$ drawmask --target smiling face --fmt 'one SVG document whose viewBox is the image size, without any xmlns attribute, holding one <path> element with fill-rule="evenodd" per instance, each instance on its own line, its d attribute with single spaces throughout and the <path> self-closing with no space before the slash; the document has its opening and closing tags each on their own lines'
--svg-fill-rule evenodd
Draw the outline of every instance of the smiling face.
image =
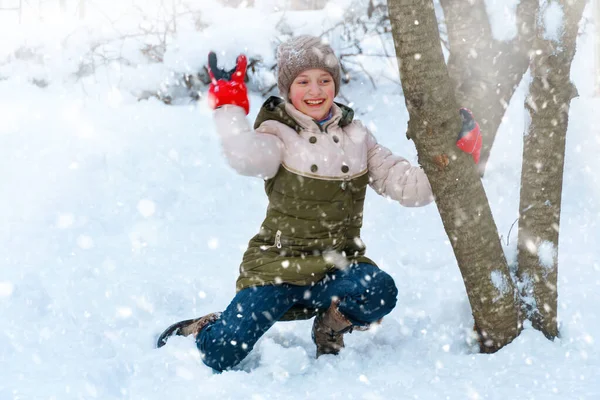
<svg viewBox="0 0 600 400">
<path fill-rule="evenodd" d="M 328 114 L 332 106 L 335 95 L 335 86 L 333 78 L 330 73 L 322 69 L 310 69 L 304 71 L 297 76 L 290 87 L 289 98 L 296 109 L 318 121 L 324 119 Z"/>
</svg>

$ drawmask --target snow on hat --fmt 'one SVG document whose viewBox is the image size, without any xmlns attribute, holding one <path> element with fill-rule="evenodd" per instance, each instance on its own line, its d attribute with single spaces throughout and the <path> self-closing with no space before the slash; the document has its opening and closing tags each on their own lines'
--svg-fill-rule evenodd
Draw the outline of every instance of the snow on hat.
<svg viewBox="0 0 600 400">
<path fill-rule="evenodd" d="M 292 38 L 279 46 L 277 55 L 278 73 L 278 87 L 281 95 L 288 101 L 289 89 L 295 78 L 302 72 L 306 70 L 319 68 L 328 72 L 332 75 L 335 85 L 335 95 L 337 96 L 340 86 L 340 67 L 339 62 L 332 49 L 328 44 L 323 42 L 320 38 L 307 35 L 303 35 Z"/>
</svg>

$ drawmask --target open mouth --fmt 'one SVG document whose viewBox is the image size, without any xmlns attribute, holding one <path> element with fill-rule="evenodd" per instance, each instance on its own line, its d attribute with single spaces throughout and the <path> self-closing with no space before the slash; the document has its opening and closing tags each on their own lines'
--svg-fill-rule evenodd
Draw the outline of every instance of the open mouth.
<svg viewBox="0 0 600 400">
<path fill-rule="evenodd" d="M 304 103 L 311 107 L 318 107 L 322 105 L 325 101 L 324 99 L 319 99 L 315 100 L 305 100 Z"/>
</svg>

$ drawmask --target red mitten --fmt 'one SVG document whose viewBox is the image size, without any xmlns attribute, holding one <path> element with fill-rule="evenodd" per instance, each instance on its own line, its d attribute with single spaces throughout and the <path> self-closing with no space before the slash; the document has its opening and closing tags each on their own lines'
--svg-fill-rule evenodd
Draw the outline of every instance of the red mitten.
<svg viewBox="0 0 600 400">
<path fill-rule="evenodd" d="M 467 153 L 472 155 L 476 165 L 479 161 L 482 144 L 482 137 L 478 123 L 475 120 L 470 110 L 461 107 L 460 112 L 463 123 L 461 131 L 459 134 L 456 144 L 458 148 Z"/>
<path fill-rule="evenodd" d="M 213 110 L 226 104 L 243 107 L 247 115 L 249 112 L 249 103 L 246 86 L 244 82 L 247 66 L 247 58 L 243 55 L 238 56 L 236 63 L 236 67 L 229 71 L 217 68 L 217 55 L 213 52 L 209 53 L 208 71 L 211 79 L 211 83 L 209 87 L 208 98 L 209 105 Z"/>
</svg>

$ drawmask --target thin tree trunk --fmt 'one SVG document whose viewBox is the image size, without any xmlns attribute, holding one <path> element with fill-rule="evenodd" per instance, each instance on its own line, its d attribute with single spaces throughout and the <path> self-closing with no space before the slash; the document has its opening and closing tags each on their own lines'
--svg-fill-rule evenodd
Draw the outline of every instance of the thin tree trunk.
<svg viewBox="0 0 600 400">
<path fill-rule="evenodd" d="M 520 328 L 518 310 L 515 300 L 515 292 L 485 192 L 471 157 L 461 152 L 455 146 L 456 137 L 461 127 L 458 108 L 443 56 L 432 0 L 388 0 L 394 42 L 400 67 L 401 81 L 410 118 L 407 135 L 415 142 L 419 156 L 419 161 L 427 174 L 434 192 L 444 227 L 452 245 L 467 291 L 480 341 L 482 352 L 494 352 L 513 340 L 518 335 Z"/>
<path fill-rule="evenodd" d="M 520 214 L 518 237 L 518 274 L 524 285 L 523 294 L 526 308 L 534 327 L 551 339 L 558 336 L 557 311 L 557 284 L 558 266 L 557 262 L 565 145 L 570 102 L 578 94 L 570 79 L 571 65 L 575 52 L 578 27 L 586 0 L 559 0 L 558 3 L 550 3 L 551 10 L 542 9 L 539 21 L 543 21 L 548 14 L 555 14 L 561 7 L 564 14 L 554 40 L 546 32 L 553 27 L 538 26 L 534 55 L 531 61 L 532 80 L 526 106 L 531 117 L 531 123 L 524 137 L 523 162 L 521 179 Z"/>
<path fill-rule="evenodd" d="M 484 0 L 440 0 L 444 13 L 450 47 L 450 56 L 448 62 L 448 70 L 454 84 L 457 100 L 461 106 L 471 108 L 480 125 L 483 139 L 479 168 L 481 176 L 483 176 L 497 132 L 509 103 L 518 85 L 529 66 L 529 53 L 533 42 L 536 11 L 538 7 L 538 0 L 521 0 L 517 8 L 517 18 L 518 34 L 516 38 L 508 42 L 501 42 L 494 39 L 485 6 Z"/>
</svg>

